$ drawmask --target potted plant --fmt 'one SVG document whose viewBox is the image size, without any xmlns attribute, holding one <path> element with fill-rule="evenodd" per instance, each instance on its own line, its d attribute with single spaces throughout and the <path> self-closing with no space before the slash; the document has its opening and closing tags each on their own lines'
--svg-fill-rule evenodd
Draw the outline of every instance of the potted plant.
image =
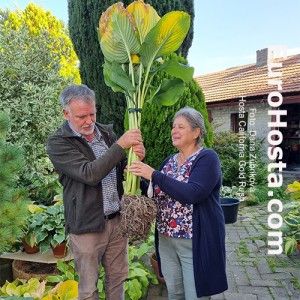
<svg viewBox="0 0 300 300">
<path fill-rule="evenodd" d="M 54 256 L 58 258 L 66 256 L 67 237 L 66 236 L 64 222 L 64 208 L 62 202 L 58 201 L 52 206 L 47 207 L 44 211 L 34 215 L 32 222 L 29 226 L 28 234 L 34 235 L 34 241 L 39 247 L 41 253 L 46 253 L 51 247 L 54 252 Z M 60 254 L 56 254 L 55 251 L 58 248 L 62 248 Z"/>
<path fill-rule="evenodd" d="M 157 279 L 160 283 L 165 283 L 165 278 L 160 275 L 158 263 L 156 254 L 154 251 L 150 256 L 150 262 Z"/>
<path fill-rule="evenodd" d="M 290 199 L 294 201 L 288 205 L 284 207 L 291 209 L 284 217 L 285 226 L 282 227 L 282 231 L 284 235 L 284 250 L 286 255 L 291 255 L 296 249 L 300 250 L 300 183 L 296 181 L 293 183 L 288 185 L 288 188 L 286 189 L 286 193 L 290 194 Z"/>
<path fill-rule="evenodd" d="M 23 234 L 22 238 L 21 239 L 25 252 L 29 254 L 33 254 L 39 252 L 39 248 L 36 242 L 34 234 L 30 228 L 30 226 L 33 222 L 35 214 L 41 213 L 41 212 L 45 210 L 46 207 L 42 205 L 37 205 L 32 203 L 28 205 L 28 209 L 30 213 L 29 217 L 27 219 L 24 223 L 22 228 Z"/>
</svg>

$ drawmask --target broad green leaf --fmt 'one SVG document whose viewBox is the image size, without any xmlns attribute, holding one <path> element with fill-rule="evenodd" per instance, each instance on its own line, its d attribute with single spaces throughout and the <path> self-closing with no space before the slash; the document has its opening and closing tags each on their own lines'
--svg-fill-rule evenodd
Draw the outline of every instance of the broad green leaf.
<svg viewBox="0 0 300 300">
<path fill-rule="evenodd" d="M 134 280 L 126 281 L 125 283 L 127 288 L 127 292 L 131 299 L 133 300 L 137 300 L 141 298 L 142 294 L 141 289 L 141 285 L 137 279 L 132 279 Z"/>
<path fill-rule="evenodd" d="M 57 263 L 57 267 L 60 271 L 64 273 L 68 271 L 69 270 L 69 266 L 68 264 L 63 262 L 64 261 L 58 260 Z"/>
<path fill-rule="evenodd" d="M 43 231 L 38 231 L 40 232 L 36 232 L 35 239 L 36 239 L 36 243 L 38 244 L 45 239 L 48 235 L 48 233 Z"/>
<path fill-rule="evenodd" d="M 150 31 L 146 37 L 144 42 L 141 46 L 140 52 L 139 52 L 141 60 L 144 66 L 150 66 L 155 59 L 169 54 L 177 50 L 181 45 L 189 29 L 190 25 L 190 17 L 187 13 L 178 11 L 173 11 L 164 15 L 154 27 Z"/>
<path fill-rule="evenodd" d="M 64 280 L 63 276 L 59 275 L 50 275 L 46 277 L 47 282 L 55 283 L 56 282 L 62 282 Z"/>
<path fill-rule="evenodd" d="M 293 228 L 284 223 L 282 227 L 281 226 L 281 231 L 284 235 L 284 233 L 288 233 L 292 231 L 293 229 Z"/>
<path fill-rule="evenodd" d="M 155 104 L 155 105 L 170 106 L 174 104 L 178 101 L 180 97 L 183 93 L 185 87 L 183 81 L 180 79 L 163 79 L 161 86 L 159 90 L 152 99 L 149 100 L 149 102 Z"/>
<path fill-rule="evenodd" d="M 148 33 L 157 23 L 160 19 L 160 18 L 155 9 L 150 5 L 143 2 L 137 1 L 133 2 L 127 6 L 127 11 L 133 16 L 137 30 L 140 42 L 142 44 L 145 38 Z"/>
<path fill-rule="evenodd" d="M 129 274 L 128 277 L 129 279 L 141 276 L 147 276 L 148 272 L 144 269 L 140 268 L 136 268 L 134 269 L 130 268 Z"/>
<path fill-rule="evenodd" d="M 123 3 L 119 2 L 113 5 L 106 10 L 101 16 L 99 23 L 100 41 L 100 46 L 103 53 L 105 57 L 108 61 L 116 61 L 120 63 L 124 63 L 128 62 L 132 54 L 137 54 L 140 48 L 140 44 L 136 35 L 134 24 L 132 17 L 127 10 L 123 7 Z"/>
<path fill-rule="evenodd" d="M 300 216 L 292 215 L 288 215 L 284 217 L 284 219 L 287 225 L 291 226 L 292 227 L 298 226 L 300 223 Z"/>
<path fill-rule="evenodd" d="M 16 295 L 16 288 L 17 288 L 15 284 L 11 283 L 9 283 L 6 287 L 6 293 L 10 296 Z"/>
<path fill-rule="evenodd" d="M 286 238 L 284 246 L 284 251 L 287 256 L 291 255 L 295 250 L 297 246 L 297 243 L 295 239 L 293 238 L 288 238 L 290 237 Z"/>
<path fill-rule="evenodd" d="M 149 251 L 150 246 L 145 242 L 143 242 L 137 249 L 137 258 L 139 259 Z"/>
<path fill-rule="evenodd" d="M 194 72 L 194 68 L 186 65 L 180 64 L 177 60 L 173 58 L 169 60 L 164 62 L 163 64 L 158 67 L 152 69 L 150 73 L 155 73 L 159 71 L 164 71 L 168 73 L 170 75 L 181 79 L 185 82 L 189 82 L 193 77 Z"/>
<path fill-rule="evenodd" d="M 135 88 L 131 83 L 130 79 L 127 74 L 122 68 L 120 64 L 114 61 L 110 63 L 106 61 L 103 67 L 103 71 L 104 75 L 105 83 L 110 87 L 116 92 L 122 92 L 127 94 L 129 92 L 134 92 Z"/>
<path fill-rule="evenodd" d="M 295 237 L 296 241 L 300 242 L 300 231 L 296 232 L 294 235 L 294 239 Z"/>
</svg>

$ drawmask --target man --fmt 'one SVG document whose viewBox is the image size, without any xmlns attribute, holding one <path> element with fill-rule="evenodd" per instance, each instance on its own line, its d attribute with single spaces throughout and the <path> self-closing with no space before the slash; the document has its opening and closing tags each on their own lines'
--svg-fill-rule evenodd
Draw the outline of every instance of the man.
<svg viewBox="0 0 300 300">
<path fill-rule="evenodd" d="M 115 300 L 124 299 L 124 282 L 128 274 L 127 239 L 119 236 L 114 229 L 120 224 L 120 199 L 123 192 L 122 185 L 123 171 L 122 162 L 125 158 L 125 150 L 132 146 L 135 153 L 142 159 L 145 152 L 140 131 L 136 129 L 127 131 L 114 143 L 115 136 L 107 126 L 96 123 L 95 93 L 85 85 L 73 85 L 65 89 L 59 96 L 63 108 L 63 112 L 66 120 L 60 129 L 50 136 L 47 142 L 47 150 L 50 158 L 59 175 L 59 180 L 63 187 L 63 194 L 65 213 L 65 222 L 66 230 L 69 234 L 70 245 L 74 256 L 76 270 L 80 277 L 79 286 L 79 299 L 99 299 L 97 285 L 100 262 L 103 266 L 105 271 L 105 281 L 106 299 Z"/>
</svg>

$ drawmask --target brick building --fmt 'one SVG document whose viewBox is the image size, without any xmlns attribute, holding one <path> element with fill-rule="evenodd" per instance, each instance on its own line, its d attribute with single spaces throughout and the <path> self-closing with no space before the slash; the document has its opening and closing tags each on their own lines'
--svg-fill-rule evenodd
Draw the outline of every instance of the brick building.
<svg viewBox="0 0 300 300">
<path fill-rule="evenodd" d="M 213 127 L 215 132 L 231 130 L 238 133 L 242 123 L 245 130 L 255 132 L 256 137 L 263 140 L 266 148 L 268 145 L 267 137 L 270 130 L 275 128 L 268 128 L 268 122 L 274 121 L 268 113 L 270 106 L 268 102 L 268 95 L 273 91 L 277 91 L 281 93 L 282 97 L 282 104 L 279 110 L 287 110 L 287 116 L 281 116 L 281 121 L 287 122 L 287 126 L 276 128 L 282 133 L 283 141 L 280 146 L 284 151 L 284 160 L 288 165 L 295 164 L 299 165 L 300 141 L 300 54 L 286 57 L 274 58 L 274 53 L 268 48 L 257 51 L 257 56 L 256 63 L 232 68 L 221 71 L 200 76 L 195 78 L 196 82 L 200 85 L 205 95 L 207 109 L 210 121 Z M 277 63 L 282 63 L 281 67 L 273 68 L 273 72 L 280 72 L 282 73 L 271 79 L 278 79 L 282 80 L 282 90 L 269 83 L 270 76 L 268 73 L 268 65 L 270 69 L 270 62 Z"/>
</svg>

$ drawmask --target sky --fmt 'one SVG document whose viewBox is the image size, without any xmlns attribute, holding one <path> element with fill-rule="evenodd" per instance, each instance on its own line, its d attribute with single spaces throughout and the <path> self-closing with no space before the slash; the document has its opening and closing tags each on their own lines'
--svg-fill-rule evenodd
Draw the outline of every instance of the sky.
<svg viewBox="0 0 300 300">
<path fill-rule="evenodd" d="M 189 50 L 188 59 L 189 65 L 195 67 L 194 77 L 201 75 L 219 71 L 238 66 L 250 64 L 254 64 L 256 59 L 256 51 L 272 46 L 283 45 L 287 47 L 287 54 L 292 55 L 300 53 L 300 20 L 299 16 L 300 8 L 300 0 L 194 0 L 195 13 L 194 26 L 194 35 L 192 47 Z M 24 9 L 28 3 L 32 2 L 46 10 L 50 10 L 52 14 L 67 24 L 68 22 L 68 11 L 67 4 L 68 0 L 13 0 L 9 1 L 5 0 L 1 0 L 0 5 L 1 9 L 8 8 L 13 11 L 16 7 Z"/>
</svg>

